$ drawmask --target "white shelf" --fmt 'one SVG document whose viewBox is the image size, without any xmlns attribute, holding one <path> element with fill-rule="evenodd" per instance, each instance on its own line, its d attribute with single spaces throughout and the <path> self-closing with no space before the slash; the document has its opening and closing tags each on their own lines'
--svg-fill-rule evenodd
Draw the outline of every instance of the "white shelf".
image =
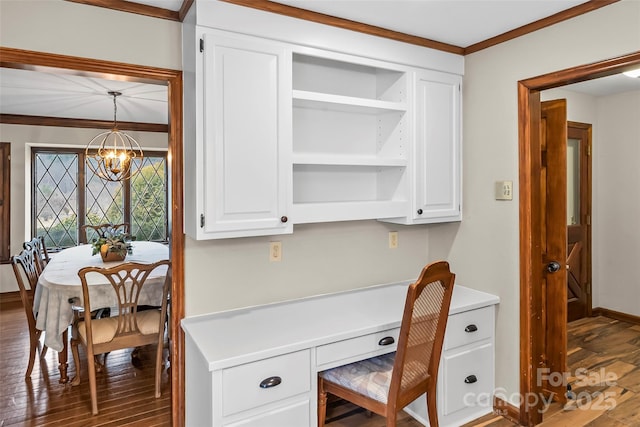
<svg viewBox="0 0 640 427">
<path fill-rule="evenodd" d="M 292 217 L 297 224 L 304 223 L 310 223 L 332 221 L 343 221 L 367 219 L 373 219 L 390 218 L 405 215 L 407 210 L 408 201 L 404 200 L 398 201 L 368 201 L 346 202 L 308 203 L 294 203 L 292 207 Z"/>
<path fill-rule="evenodd" d="M 384 167 L 406 167 L 408 162 L 406 158 L 386 158 L 374 156 L 346 155 L 314 154 L 293 154 L 293 165 L 316 165 L 339 166 L 361 166 Z"/>
<path fill-rule="evenodd" d="M 337 95 L 325 93 L 304 91 L 300 90 L 293 90 L 293 106 L 302 108 L 325 109 L 336 111 L 365 114 L 376 114 L 394 112 L 404 112 L 408 109 L 405 102 L 394 102 L 371 99 Z"/>
</svg>

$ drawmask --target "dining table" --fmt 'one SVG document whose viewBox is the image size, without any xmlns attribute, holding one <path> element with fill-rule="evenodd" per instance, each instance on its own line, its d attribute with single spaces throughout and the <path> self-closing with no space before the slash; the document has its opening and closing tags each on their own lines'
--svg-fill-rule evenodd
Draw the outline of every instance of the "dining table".
<svg viewBox="0 0 640 427">
<path fill-rule="evenodd" d="M 99 254 L 93 255 L 92 245 L 85 244 L 65 249 L 53 255 L 41 274 L 35 291 L 33 309 L 36 316 L 36 327 L 45 332 L 44 345 L 58 352 L 60 377 L 59 383 L 68 383 L 67 369 L 68 353 L 68 329 L 74 319 L 74 307 L 81 307 L 83 303 L 82 286 L 78 271 L 85 267 L 113 267 L 127 262 L 152 263 L 169 258 L 169 247 L 165 244 L 147 241 L 131 241 L 131 250 L 123 261 L 104 262 Z M 109 308 L 117 306 L 117 297 L 111 285 L 103 275 L 87 275 L 87 281 L 91 305 L 89 311 L 101 308 Z M 143 286 L 139 300 L 139 305 L 161 306 L 163 286 L 167 272 L 166 265 L 154 270 Z"/>
</svg>

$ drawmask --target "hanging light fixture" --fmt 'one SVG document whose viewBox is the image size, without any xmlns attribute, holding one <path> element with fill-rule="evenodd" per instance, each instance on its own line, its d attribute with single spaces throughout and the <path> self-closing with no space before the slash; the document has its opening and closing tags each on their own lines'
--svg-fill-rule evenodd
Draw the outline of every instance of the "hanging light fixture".
<svg viewBox="0 0 640 427">
<path fill-rule="evenodd" d="M 108 94 L 113 97 L 114 109 L 114 121 L 113 128 L 109 131 L 98 134 L 89 142 L 85 150 L 85 157 L 87 166 L 97 175 L 103 180 L 116 182 L 125 180 L 130 178 L 140 171 L 142 161 L 134 162 L 133 159 L 143 159 L 143 153 L 137 141 L 133 138 L 117 129 L 117 109 L 116 98 L 121 95 L 121 92 L 113 91 L 109 91 Z"/>
</svg>

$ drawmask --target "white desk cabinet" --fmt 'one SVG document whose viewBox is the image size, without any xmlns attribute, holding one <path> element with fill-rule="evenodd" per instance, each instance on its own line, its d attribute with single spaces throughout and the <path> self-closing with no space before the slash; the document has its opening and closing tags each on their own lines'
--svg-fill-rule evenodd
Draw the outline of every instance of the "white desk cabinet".
<svg viewBox="0 0 640 427">
<path fill-rule="evenodd" d="M 317 420 L 317 373 L 326 369 L 394 351 L 396 343 L 385 345 L 388 341 L 381 338 L 392 337 L 397 339 L 408 283 L 398 283 L 219 313 L 184 319 L 182 323 L 186 339 L 186 425 L 196 427 L 207 426 L 314 427 Z M 454 289 L 438 380 L 438 406 L 440 423 L 445 426 L 456 426 L 492 411 L 491 396 L 494 386 L 494 312 L 498 297 L 457 285 Z M 418 399 L 405 410 L 427 426 L 425 399 Z"/>
</svg>

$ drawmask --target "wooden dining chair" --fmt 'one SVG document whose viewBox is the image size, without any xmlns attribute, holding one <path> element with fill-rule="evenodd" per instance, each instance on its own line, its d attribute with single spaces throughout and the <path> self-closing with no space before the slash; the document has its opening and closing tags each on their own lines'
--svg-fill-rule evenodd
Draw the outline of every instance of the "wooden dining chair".
<svg viewBox="0 0 640 427">
<path fill-rule="evenodd" d="M 90 242 L 97 238 L 104 237 L 107 232 L 120 231 L 129 234 L 130 232 L 130 224 L 128 223 L 115 224 L 105 223 L 106 224 L 94 225 L 84 225 L 80 227 L 80 234 L 79 238 L 80 242 L 85 244 Z"/>
<path fill-rule="evenodd" d="M 40 236 L 41 237 L 36 237 L 29 241 L 23 242 L 23 248 L 27 250 L 34 251 L 36 255 L 37 266 L 39 270 L 39 273 L 41 273 L 50 260 L 49 254 L 44 241 L 44 237 Z"/>
<path fill-rule="evenodd" d="M 132 348 L 157 343 L 155 374 L 155 398 L 161 395 L 161 378 L 167 305 L 170 281 L 170 260 L 163 260 L 152 264 L 126 263 L 110 268 L 88 267 L 82 269 L 78 272 L 82 286 L 84 307 L 92 307 L 88 290 L 87 276 L 94 274 L 103 275 L 111 285 L 117 301 L 117 315 L 112 312 L 112 317 L 99 319 L 86 318 L 73 324 L 71 346 L 77 374 L 70 383 L 75 386 L 79 385 L 81 377 L 78 344 L 86 346 L 87 354 L 92 411 L 94 415 L 98 413 L 97 398 L 95 355 L 121 349 Z M 163 266 L 167 266 L 159 309 L 138 311 L 139 296 L 150 274 Z"/>
<path fill-rule="evenodd" d="M 30 378 L 34 365 L 36 353 L 40 347 L 40 339 L 42 331 L 36 328 L 36 316 L 34 313 L 33 301 L 38 282 L 40 272 L 37 259 L 38 255 L 37 251 L 33 249 L 25 249 L 17 255 L 12 256 L 10 260 L 18 285 L 20 295 L 27 319 L 29 332 L 30 346 L 29 360 L 25 377 L 26 379 Z M 47 347 L 44 344 L 39 354 L 41 358 L 46 355 Z"/>
<path fill-rule="evenodd" d="M 396 427 L 397 412 L 426 392 L 429 422 L 431 427 L 438 427 L 436 400 L 436 386 L 439 364 L 455 277 L 450 271 L 448 262 L 440 261 L 426 266 L 417 281 L 409 286 L 407 294 L 396 352 L 368 359 L 320 372 L 318 376 L 318 425 L 321 427 L 325 425 L 327 394 L 331 394 L 351 402 L 370 411 L 385 417 L 387 427 Z"/>
</svg>

